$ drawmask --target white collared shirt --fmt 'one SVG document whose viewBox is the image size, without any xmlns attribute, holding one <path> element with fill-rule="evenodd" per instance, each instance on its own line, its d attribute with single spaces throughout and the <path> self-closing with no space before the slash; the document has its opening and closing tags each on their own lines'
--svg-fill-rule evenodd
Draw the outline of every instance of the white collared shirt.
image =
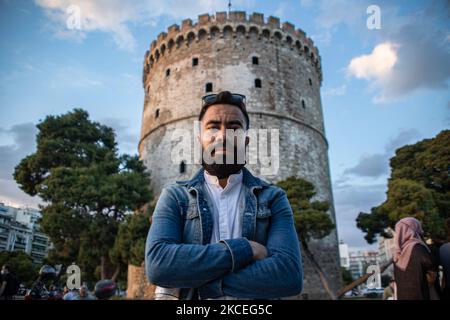
<svg viewBox="0 0 450 320">
<path fill-rule="evenodd" d="M 211 201 L 210 207 L 213 215 L 213 230 L 211 239 L 211 243 L 216 243 L 221 240 L 240 238 L 242 235 L 242 223 L 240 215 L 240 211 L 243 210 L 244 202 L 243 204 L 244 197 L 241 193 L 243 176 L 242 170 L 228 177 L 227 185 L 223 188 L 220 186 L 218 177 L 208 174 L 205 169 L 204 173 L 206 189 Z"/>
</svg>

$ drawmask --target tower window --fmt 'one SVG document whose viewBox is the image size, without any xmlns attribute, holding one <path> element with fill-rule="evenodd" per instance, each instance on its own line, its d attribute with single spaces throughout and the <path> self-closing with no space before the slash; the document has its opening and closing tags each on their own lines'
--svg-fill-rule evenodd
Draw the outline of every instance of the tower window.
<svg viewBox="0 0 450 320">
<path fill-rule="evenodd" d="M 302 102 L 300 103 L 302 103 L 302 107 L 305 109 L 306 108 L 305 103 L 305 102 L 302 98 Z"/>
<path fill-rule="evenodd" d="M 312 86 L 312 81 L 310 77 L 309 80 L 309 85 Z"/>
<path fill-rule="evenodd" d="M 199 59 L 197 58 L 193 58 L 192 61 L 192 66 L 197 66 L 198 65 Z"/>
<path fill-rule="evenodd" d="M 166 69 L 166 76 L 167 78 L 170 74 L 170 68 L 168 69 Z"/>
<path fill-rule="evenodd" d="M 252 58 L 252 64 L 254 65 L 258 65 L 259 63 L 259 58 L 255 56 L 253 57 Z"/>
<path fill-rule="evenodd" d="M 213 90 L 213 84 L 211 83 L 206 83 L 205 88 L 205 92 L 212 92 Z"/>
<path fill-rule="evenodd" d="M 160 113 L 160 110 L 158 109 L 156 109 L 155 114 L 155 118 L 158 118 Z"/>
<path fill-rule="evenodd" d="M 186 169 L 186 166 L 185 161 L 182 161 L 180 164 L 180 165 L 179 169 L 180 173 L 185 173 Z"/>
<path fill-rule="evenodd" d="M 262 79 L 255 79 L 255 87 L 257 88 L 261 88 L 262 87 L 261 80 Z"/>
</svg>

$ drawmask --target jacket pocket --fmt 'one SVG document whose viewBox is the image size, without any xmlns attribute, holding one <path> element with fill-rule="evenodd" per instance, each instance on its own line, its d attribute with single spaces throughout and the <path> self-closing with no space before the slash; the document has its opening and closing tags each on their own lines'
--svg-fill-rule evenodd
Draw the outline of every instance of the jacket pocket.
<svg viewBox="0 0 450 320">
<path fill-rule="evenodd" d="M 267 243 L 267 239 L 269 230 L 270 229 L 271 217 L 272 213 L 269 207 L 265 203 L 263 204 L 259 204 L 258 207 L 256 215 L 256 224 L 255 237 L 255 241 L 264 245 Z"/>
<path fill-rule="evenodd" d="M 268 207 L 266 203 L 262 204 L 260 204 L 258 205 L 257 216 L 258 219 L 265 219 L 271 217 L 271 211 L 269 207 Z"/>
<path fill-rule="evenodd" d="M 186 219 L 190 220 L 192 219 L 199 218 L 199 214 L 198 210 L 197 205 L 193 204 L 190 204 L 186 209 Z"/>
<path fill-rule="evenodd" d="M 183 236 L 183 243 L 197 244 L 201 243 L 201 223 L 199 214 L 198 209 L 196 204 L 191 204 L 185 207 L 185 216 L 183 230 L 182 232 Z"/>
</svg>

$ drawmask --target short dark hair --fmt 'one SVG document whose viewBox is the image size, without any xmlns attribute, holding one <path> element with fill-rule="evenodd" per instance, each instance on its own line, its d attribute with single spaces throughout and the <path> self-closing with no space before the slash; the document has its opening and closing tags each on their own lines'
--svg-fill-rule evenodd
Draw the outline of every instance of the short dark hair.
<svg viewBox="0 0 450 320">
<path fill-rule="evenodd" d="M 10 270 L 10 268 L 8 264 L 4 264 L 3 267 L 3 268 L 8 270 L 9 272 Z"/>
<path fill-rule="evenodd" d="M 241 101 L 237 102 L 234 98 L 232 93 L 228 91 L 222 91 L 216 95 L 216 97 L 212 103 L 208 103 L 203 105 L 200 112 L 198 120 L 201 121 L 209 107 L 216 104 L 227 104 L 232 105 L 240 109 L 244 116 L 246 120 L 246 131 L 249 127 L 249 117 L 247 112 L 245 103 L 243 99 Z"/>
</svg>

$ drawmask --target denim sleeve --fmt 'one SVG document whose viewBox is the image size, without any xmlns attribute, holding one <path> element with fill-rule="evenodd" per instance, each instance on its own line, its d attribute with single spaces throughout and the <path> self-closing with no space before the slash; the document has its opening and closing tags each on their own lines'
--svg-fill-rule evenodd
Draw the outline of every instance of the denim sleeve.
<svg viewBox="0 0 450 320">
<path fill-rule="evenodd" d="M 233 270 L 237 270 L 252 262 L 252 250 L 248 240 L 243 238 L 230 240 L 214 244 L 203 245 L 197 244 L 182 244 L 183 225 L 180 207 L 173 191 L 170 187 L 163 190 L 156 206 L 147 239 L 145 253 L 145 267 L 147 276 L 150 282 L 159 286 L 169 288 L 197 288 Z"/>
<path fill-rule="evenodd" d="M 236 272 L 230 273 L 222 277 L 217 278 L 199 289 L 200 299 L 215 298 L 226 296 L 242 298 L 265 299 L 279 298 L 291 296 L 299 294 L 302 289 L 303 274 L 299 243 L 294 225 L 292 209 L 284 191 L 279 190 L 271 208 L 272 212 L 272 219 L 267 241 L 266 247 L 269 253 L 268 257 L 264 259 L 255 261 L 246 267 Z"/>
</svg>

